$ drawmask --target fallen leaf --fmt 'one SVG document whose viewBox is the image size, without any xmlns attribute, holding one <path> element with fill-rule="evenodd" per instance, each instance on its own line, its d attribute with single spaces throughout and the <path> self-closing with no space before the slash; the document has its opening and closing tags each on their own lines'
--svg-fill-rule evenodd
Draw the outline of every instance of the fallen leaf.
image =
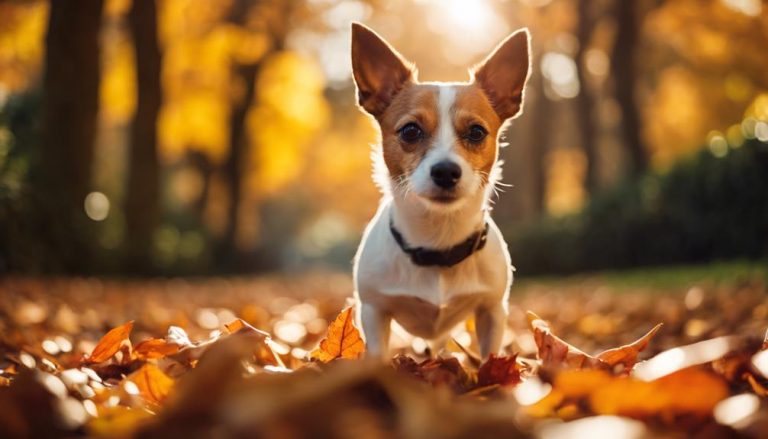
<svg viewBox="0 0 768 439">
<path fill-rule="evenodd" d="M 147 402 L 158 405 L 163 402 L 170 392 L 175 382 L 164 373 L 154 364 L 147 363 L 126 378 L 134 383 L 138 387 L 140 394 Z"/>
<path fill-rule="evenodd" d="M 606 363 L 610 366 L 614 366 L 618 364 L 624 365 L 626 369 L 631 369 L 637 362 L 638 354 L 646 348 L 651 340 L 661 328 L 663 324 L 659 323 L 638 340 L 632 343 L 616 348 L 607 350 L 597 355 L 598 359 Z"/>
<path fill-rule="evenodd" d="M 259 365 L 275 366 L 284 369 L 285 365 L 277 352 L 280 350 L 280 346 L 272 339 L 269 333 L 254 327 L 241 319 L 237 319 L 224 326 L 229 334 L 233 335 L 237 334 L 252 337 L 257 341 L 257 348 L 254 353 L 254 356 Z"/>
<path fill-rule="evenodd" d="M 463 368 L 457 358 L 453 357 L 443 358 L 431 358 L 418 363 L 411 358 L 403 355 L 398 355 L 393 359 L 392 364 L 396 371 L 407 374 L 415 378 L 429 383 L 435 386 L 447 386 L 457 393 L 463 393 L 475 388 L 477 383 L 472 378 Z"/>
<path fill-rule="evenodd" d="M 96 437 L 133 437 L 133 433 L 141 426 L 145 424 L 153 418 L 153 414 L 144 408 L 132 408 L 118 405 L 111 407 L 103 407 L 99 409 L 98 416 L 91 419 L 86 425 L 89 434 Z"/>
<path fill-rule="evenodd" d="M 528 311 L 527 316 L 530 328 L 533 333 L 538 350 L 538 354 L 543 366 L 564 366 L 575 369 L 594 368 L 611 369 L 620 364 L 624 366 L 624 371 L 632 369 L 637 362 L 638 354 L 648 346 L 649 342 L 662 326 L 662 324 L 658 324 L 642 337 L 633 343 L 604 351 L 596 356 L 590 355 L 571 345 L 553 334 L 548 322 L 542 319 L 533 312 Z"/>
<path fill-rule="evenodd" d="M 358 330 L 354 325 L 353 321 L 352 308 L 348 307 L 342 311 L 330 325 L 328 328 L 326 337 L 320 343 L 319 347 L 311 352 L 311 358 L 316 359 L 322 362 L 326 363 L 338 358 L 347 359 L 358 359 L 365 351 L 365 345 Z"/>
<path fill-rule="evenodd" d="M 130 347 L 130 342 L 129 337 L 133 327 L 133 320 L 122 325 L 112 329 L 103 336 L 95 347 L 90 355 L 85 360 L 86 363 L 100 363 L 109 359 L 117 353 L 126 342 Z"/>
<path fill-rule="evenodd" d="M 510 356 L 498 356 L 491 354 L 489 358 L 478 368 L 478 386 L 483 387 L 496 384 L 505 386 L 510 385 L 515 385 L 521 382 L 521 366 L 517 361 L 517 354 Z"/>
<path fill-rule="evenodd" d="M 168 342 L 163 339 L 157 339 L 153 338 L 153 339 L 144 340 L 135 346 L 134 351 L 135 357 L 140 360 L 153 359 L 158 359 L 175 354 L 179 351 L 180 347 L 178 344 Z"/>
<path fill-rule="evenodd" d="M 530 412 L 543 416 L 556 414 L 559 408 L 572 404 L 587 407 L 591 414 L 628 416 L 638 418 L 647 418 L 659 415 L 685 415 L 710 416 L 716 404 L 728 396 L 728 386 L 722 378 L 704 369 L 695 367 L 681 370 L 653 381 L 642 381 L 629 376 L 615 376 L 603 370 L 563 370 L 554 377 L 552 393 L 533 406 Z"/>
<path fill-rule="evenodd" d="M 248 323 L 243 320 L 238 318 L 229 323 L 224 325 L 229 334 L 232 334 L 241 331 L 248 331 L 257 333 L 265 337 L 270 337 L 270 334 L 267 332 L 254 327 Z"/>
</svg>

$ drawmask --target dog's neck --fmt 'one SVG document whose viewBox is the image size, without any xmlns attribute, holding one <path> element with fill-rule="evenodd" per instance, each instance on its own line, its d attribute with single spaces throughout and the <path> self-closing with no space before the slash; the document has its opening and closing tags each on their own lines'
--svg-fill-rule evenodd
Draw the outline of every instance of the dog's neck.
<svg viewBox="0 0 768 439">
<path fill-rule="evenodd" d="M 482 229 L 487 215 L 486 202 L 486 195 L 483 190 L 479 193 L 462 201 L 462 205 L 453 209 L 436 208 L 428 206 L 422 201 L 417 199 L 411 194 L 403 196 L 399 194 L 393 194 L 391 206 L 391 213 L 393 224 L 402 235 L 409 247 L 421 247 L 433 249 L 442 249 L 451 247 L 464 241 L 472 234 Z"/>
</svg>

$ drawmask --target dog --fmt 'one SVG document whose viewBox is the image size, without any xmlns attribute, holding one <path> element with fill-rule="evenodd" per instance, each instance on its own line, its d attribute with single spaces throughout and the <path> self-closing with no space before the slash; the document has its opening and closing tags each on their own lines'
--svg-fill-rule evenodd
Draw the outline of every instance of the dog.
<svg viewBox="0 0 768 439">
<path fill-rule="evenodd" d="M 530 37 L 527 29 L 518 30 L 500 43 L 485 60 L 470 71 L 471 81 L 464 83 L 420 83 L 416 69 L 374 31 L 358 23 L 353 23 L 351 45 L 352 67 L 358 106 L 375 119 L 380 131 L 381 144 L 374 147 L 374 178 L 384 193 L 377 212 L 366 228 L 354 260 L 354 273 L 356 320 L 366 344 L 368 356 L 386 358 L 389 351 L 390 324 L 393 319 L 412 335 L 426 339 L 435 350 L 445 343 L 452 329 L 474 314 L 477 340 L 482 358 L 500 352 L 508 313 L 508 299 L 514 271 L 506 244 L 501 233 L 489 215 L 491 197 L 500 177 L 499 138 L 503 125 L 521 113 L 525 86 L 530 73 Z"/>
</svg>

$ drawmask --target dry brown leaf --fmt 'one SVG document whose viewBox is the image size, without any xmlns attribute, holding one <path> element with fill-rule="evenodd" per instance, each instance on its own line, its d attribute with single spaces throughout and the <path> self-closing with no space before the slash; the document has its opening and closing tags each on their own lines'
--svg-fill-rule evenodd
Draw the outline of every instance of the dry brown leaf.
<svg viewBox="0 0 768 439">
<path fill-rule="evenodd" d="M 134 350 L 135 358 L 140 360 L 155 359 L 163 358 L 167 356 L 176 354 L 179 350 L 180 346 L 174 343 L 170 343 L 163 339 L 157 339 L 153 338 L 153 339 L 144 340 L 135 346 Z"/>
<path fill-rule="evenodd" d="M 158 405 L 162 403 L 168 395 L 173 387 L 174 381 L 164 373 L 154 364 L 147 363 L 126 378 L 133 382 L 138 387 L 140 394 L 147 402 Z"/>
<path fill-rule="evenodd" d="M 764 385 L 758 381 L 752 373 L 748 372 L 744 374 L 744 377 L 749 384 L 753 391 L 758 395 L 762 397 L 768 396 L 768 388 Z"/>
<path fill-rule="evenodd" d="M 633 343 L 616 348 L 607 350 L 594 357 L 569 344 L 552 333 L 549 323 L 529 310 L 527 316 L 530 328 L 533 333 L 538 350 L 538 355 L 544 366 L 562 366 L 579 369 L 584 368 L 604 368 L 609 369 L 620 364 L 624 366 L 624 371 L 631 369 L 637 362 L 638 354 L 648 346 L 649 342 L 662 326 L 662 324 L 657 325 L 642 337 Z"/>
<path fill-rule="evenodd" d="M 243 320 L 239 318 L 225 325 L 225 328 L 231 336 L 233 334 L 238 334 L 255 338 L 257 342 L 257 347 L 254 353 L 254 357 L 259 365 L 263 366 L 265 365 L 274 366 L 285 369 L 285 365 L 277 351 L 281 349 L 271 337 L 269 333 L 254 327 Z"/>
<path fill-rule="evenodd" d="M 522 367 L 517 361 L 517 354 L 510 356 L 498 356 L 491 354 L 489 358 L 482 364 L 478 370 L 478 386 L 483 387 L 496 384 L 505 386 L 508 385 L 515 385 L 521 382 L 521 373 Z"/>
<path fill-rule="evenodd" d="M 133 327 L 133 320 L 122 325 L 112 329 L 103 336 L 93 350 L 90 356 L 85 359 L 84 363 L 100 363 L 108 360 L 118 352 L 124 344 L 130 345 L 129 337 Z"/>
<path fill-rule="evenodd" d="M 392 364 L 396 371 L 407 374 L 415 378 L 429 383 L 435 386 L 446 386 L 452 389 L 456 393 L 464 393 L 476 387 L 476 383 L 468 373 L 464 369 L 456 357 L 440 358 L 431 358 L 419 363 L 409 357 L 402 355 L 398 355 L 393 359 Z"/>
<path fill-rule="evenodd" d="M 319 347 L 312 351 L 311 358 L 326 363 L 338 358 L 347 359 L 356 359 L 362 356 L 365 351 L 365 345 L 358 330 L 354 325 L 353 320 L 352 307 L 348 307 L 342 311 L 330 325 L 328 328 L 326 337 L 320 343 Z"/>
</svg>

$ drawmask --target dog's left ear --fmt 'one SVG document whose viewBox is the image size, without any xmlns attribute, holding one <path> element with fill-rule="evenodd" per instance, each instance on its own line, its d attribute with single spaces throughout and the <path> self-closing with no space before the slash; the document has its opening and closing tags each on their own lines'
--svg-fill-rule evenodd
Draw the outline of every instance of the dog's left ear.
<svg viewBox="0 0 768 439">
<path fill-rule="evenodd" d="M 515 32 L 498 45 L 490 55 L 473 70 L 473 75 L 475 80 L 488 97 L 493 107 L 502 121 L 516 116 L 521 112 L 525 85 L 530 74 L 530 36 L 528 30 L 524 28 Z"/>
</svg>

